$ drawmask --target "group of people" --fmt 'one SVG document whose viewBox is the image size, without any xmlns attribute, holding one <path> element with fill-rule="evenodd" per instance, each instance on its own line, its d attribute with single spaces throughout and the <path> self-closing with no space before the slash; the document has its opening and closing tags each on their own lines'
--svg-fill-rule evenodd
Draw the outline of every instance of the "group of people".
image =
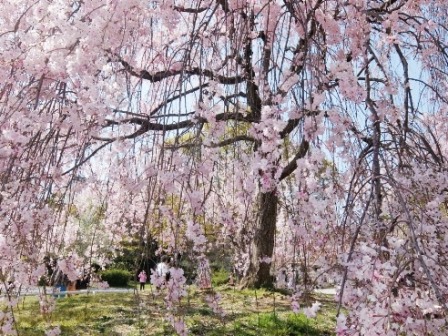
<svg viewBox="0 0 448 336">
<path fill-rule="evenodd" d="M 160 262 L 156 265 L 155 272 L 156 273 L 158 277 L 163 277 L 165 282 L 168 282 L 170 277 L 170 271 L 169 273 L 170 265 L 170 258 L 166 256 L 163 256 Z M 140 290 L 144 290 L 145 289 L 145 285 L 148 279 L 147 273 L 143 270 L 138 274 L 138 278 L 140 286 Z"/>
</svg>

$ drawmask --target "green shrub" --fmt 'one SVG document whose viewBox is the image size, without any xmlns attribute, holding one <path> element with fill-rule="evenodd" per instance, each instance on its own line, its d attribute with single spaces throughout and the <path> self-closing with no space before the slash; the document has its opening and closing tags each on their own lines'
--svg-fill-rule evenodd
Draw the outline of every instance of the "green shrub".
<svg viewBox="0 0 448 336">
<path fill-rule="evenodd" d="M 223 285 L 228 283 L 229 279 L 229 273 L 227 270 L 223 269 L 219 269 L 219 270 L 212 271 L 212 283 L 214 286 L 218 286 Z"/>
<path fill-rule="evenodd" d="M 109 286 L 114 287 L 126 287 L 131 277 L 131 273 L 129 271 L 120 269 L 109 269 L 102 272 L 101 275 L 102 280 L 108 282 Z"/>
</svg>

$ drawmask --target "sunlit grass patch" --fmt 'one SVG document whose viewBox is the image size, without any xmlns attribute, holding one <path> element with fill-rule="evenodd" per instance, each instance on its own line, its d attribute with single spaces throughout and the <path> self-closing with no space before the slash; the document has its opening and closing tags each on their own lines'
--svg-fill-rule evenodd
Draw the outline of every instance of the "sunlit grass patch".
<svg viewBox="0 0 448 336">
<path fill-rule="evenodd" d="M 321 325 L 319 320 L 308 319 L 307 317 L 301 314 L 284 314 L 264 313 L 258 315 L 252 316 L 248 319 L 240 322 L 238 320 L 235 324 L 235 335 L 247 336 L 264 335 L 275 335 L 279 336 L 302 335 L 312 336 L 323 335 L 331 335 L 333 334 L 332 330 Z"/>
<path fill-rule="evenodd" d="M 115 326 L 122 324 L 131 326 L 135 324 L 135 315 L 133 310 L 134 300 L 132 294 L 114 293 L 107 294 L 75 295 L 71 297 L 60 298 L 56 299 L 56 305 L 54 310 L 49 314 L 45 316 L 41 314 L 37 298 L 33 297 L 27 297 L 19 303 L 16 313 L 18 321 L 20 335 L 44 335 L 44 331 L 51 325 L 59 325 L 63 335 L 113 335 L 112 330 Z"/>
<path fill-rule="evenodd" d="M 135 295 L 131 293 L 114 293 L 79 295 L 57 299 L 54 311 L 49 316 L 43 316 L 40 312 L 38 300 L 34 296 L 21 299 L 15 311 L 19 328 L 19 336 L 43 336 L 49 326 L 60 326 L 63 336 L 95 336 L 99 335 L 122 336 L 152 335 L 163 336 L 175 334 L 165 317 L 166 310 L 162 296 L 153 296 L 149 287 L 145 292 Z M 315 319 L 308 319 L 304 315 L 291 313 L 289 298 L 280 293 L 263 290 L 237 290 L 218 287 L 217 291 L 221 296 L 221 306 L 225 312 L 224 317 L 214 313 L 204 300 L 205 293 L 191 285 L 188 297 L 183 300 L 179 312 L 184 318 L 191 335 L 208 335 L 212 336 L 229 335 L 253 336 L 260 335 L 266 336 L 273 335 L 283 336 L 306 335 L 334 335 L 335 317 L 335 304 L 326 296 L 312 297 L 322 302 L 322 308 Z"/>
</svg>

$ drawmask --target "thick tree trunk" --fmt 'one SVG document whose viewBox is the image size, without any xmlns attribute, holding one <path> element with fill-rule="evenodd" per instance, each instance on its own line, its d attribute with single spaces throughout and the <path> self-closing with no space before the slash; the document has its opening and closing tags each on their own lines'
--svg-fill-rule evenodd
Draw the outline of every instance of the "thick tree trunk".
<svg viewBox="0 0 448 336">
<path fill-rule="evenodd" d="M 272 258 L 274 249 L 276 225 L 278 200 L 277 191 L 274 190 L 266 193 L 260 193 L 258 200 L 258 217 L 256 224 L 253 240 L 251 246 L 251 259 L 247 275 L 242 279 L 241 284 L 244 287 L 269 288 L 273 287 L 273 276 L 270 274 L 271 262 L 260 262 L 260 260 L 267 257 Z"/>
</svg>

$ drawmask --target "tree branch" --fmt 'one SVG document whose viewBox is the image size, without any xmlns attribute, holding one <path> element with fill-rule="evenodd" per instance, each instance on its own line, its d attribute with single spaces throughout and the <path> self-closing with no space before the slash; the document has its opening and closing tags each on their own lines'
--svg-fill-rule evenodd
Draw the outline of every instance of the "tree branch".
<svg viewBox="0 0 448 336">
<path fill-rule="evenodd" d="M 188 95 L 189 94 L 207 87 L 209 86 L 209 83 L 205 83 L 200 86 L 195 87 L 189 90 L 183 92 L 177 95 L 171 97 L 167 99 L 163 102 L 159 104 L 156 108 L 151 111 L 150 114 L 151 116 L 155 115 L 158 111 L 171 102 Z"/>
<path fill-rule="evenodd" d="M 133 76 L 153 82 L 158 82 L 164 79 L 182 74 L 195 75 L 201 75 L 216 81 L 222 84 L 229 85 L 241 83 L 245 81 L 244 76 L 229 76 L 231 77 L 216 74 L 212 71 L 208 69 L 201 69 L 197 67 L 190 69 L 169 70 L 159 71 L 155 73 L 150 73 L 146 70 L 136 70 L 127 62 L 120 58 L 119 57 L 119 61 L 123 66 L 126 71 Z"/>
<path fill-rule="evenodd" d="M 174 6 L 173 9 L 179 12 L 190 13 L 200 13 L 206 11 L 208 8 L 209 7 L 191 8 L 187 8 L 178 6 Z"/>
<path fill-rule="evenodd" d="M 64 175 L 65 175 L 71 172 L 76 169 L 82 165 L 95 155 L 98 152 L 103 148 L 113 142 L 113 140 L 106 140 L 106 142 L 102 144 L 97 148 L 89 155 L 85 158 L 81 160 L 71 168 L 66 171 L 61 174 Z"/>
<path fill-rule="evenodd" d="M 307 140 L 303 139 L 300 146 L 298 151 L 294 157 L 283 170 L 280 176 L 279 180 L 281 181 L 287 177 L 293 172 L 294 172 L 297 167 L 297 160 L 302 158 L 305 156 L 309 149 L 309 143 Z"/>
<path fill-rule="evenodd" d="M 134 117 L 118 121 L 106 119 L 106 124 L 102 126 L 107 129 L 107 127 L 125 124 L 132 124 L 141 126 L 138 130 L 128 135 L 117 137 L 96 137 L 98 136 L 91 137 L 95 140 L 104 141 L 111 141 L 129 139 L 135 138 L 149 131 L 169 131 L 192 127 L 195 125 L 208 123 L 207 119 L 203 118 L 190 119 L 170 124 L 154 123 L 145 118 Z M 218 121 L 224 121 L 233 120 L 247 122 L 257 122 L 252 114 L 245 115 L 236 111 L 235 113 L 223 113 L 216 115 L 215 120 Z"/>
<path fill-rule="evenodd" d="M 182 148 L 191 148 L 203 146 L 209 148 L 214 148 L 223 147 L 241 141 L 247 141 L 254 142 L 258 141 L 249 136 L 245 135 L 241 135 L 218 142 L 219 143 L 213 143 L 209 145 L 205 145 L 201 142 L 202 143 L 193 143 L 174 145 L 167 146 L 164 148 L 175 150 Z"/>
<path fill-rule="evenodd" d="M 303 114 L 300 118 L 290 119 L 289 119 L 287 124 L 284 129 L 280 132 L 280 136 L 282 139 L 289 135 L 300 123 L 303 119 L 303 117 L 310 116 L 316 116 L 322 111 L 318 110 L 311 110 L 305 109 L 303 110 Z"/>
</svg>

